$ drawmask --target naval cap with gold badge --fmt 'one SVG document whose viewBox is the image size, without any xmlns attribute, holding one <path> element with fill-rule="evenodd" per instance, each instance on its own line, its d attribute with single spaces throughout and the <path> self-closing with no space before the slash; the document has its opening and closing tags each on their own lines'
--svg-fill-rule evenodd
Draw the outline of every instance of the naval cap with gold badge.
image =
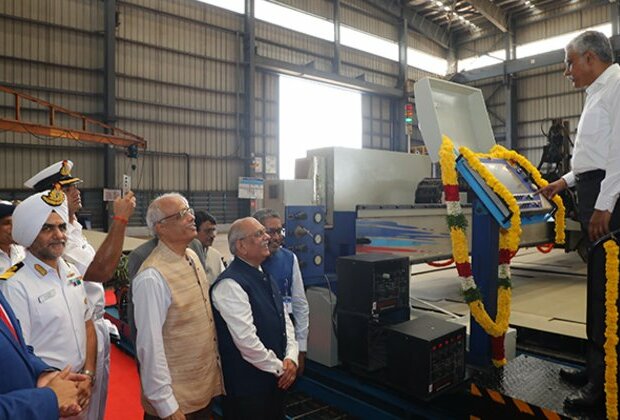
<svg viewBox="0 0 620 420">
<path fill-rule="evenodd" d="M 64 187 L 76 183 L 83 181 L 79 178 L 72 176 L 70 172 L 73 167 L 73 162 L 70 160 L 63 160 L 53 164 L 42 170 L 23 183 L 26 187 L 31 188 L 38 192 L 46 190 L 53 189 L 56 184 L 58 184 Z"/>
<path fill-rule="evenodd" d="M 38 235 L 52 211 L 56 212 L 61 218 L 63 222 L 68 223 L 68 210 L 64 194 L 60 188 L 53 189 L 34 194 L 23 201 L 16 207 L 13 213 L 12 224 L 12 234 L 14 241 L 25 247 L 30 247 Z"/>
</svg>

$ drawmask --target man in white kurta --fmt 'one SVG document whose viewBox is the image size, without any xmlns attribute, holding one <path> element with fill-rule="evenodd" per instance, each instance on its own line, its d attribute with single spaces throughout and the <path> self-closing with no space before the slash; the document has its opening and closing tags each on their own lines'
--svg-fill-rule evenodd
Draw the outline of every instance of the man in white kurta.
<svg viewBox="0 0 620 420">
<path fill-rule="evenodd" d="M 60 369 L 69 364 L 73 371 L 85 373 L 90 379 L 79 384 L 80 392 L 80 407 L 88 407 L 95 379 L 97 339 L 92 318 L 92 310 L 87 298 L 81 275 L 75 267 L 61 258 L 65 248 L 68 215 L 63 193 L 59 189 L 33 195 L 20 204 L 13 213 L 13 238 L 27 250 L 25 259 L 12 267 L 3 275 L 0 284 L 2 291 L 20 322 L 26 344 L 32 346 L 37 355 L 48 364 Z M 86 418 L 86 411 L 82 411 L 80 418 Z"/>
<path fill-rule="evenodd" d="M 140 376 L 145 419 L 205 419 L 211 417 L 211 400 L 223 392 L 216 333 L 208 292 L 209 284 L 197 256 L 188 246 L 195 236 L 194 214 L 186 199 L 178 194 L 165 194 L 154 200 L 147 211 L 147 225 L 159 239 L 157 245 L 143 263 L 131 286 L 136 328 L 136 355 L 140 363 Z"/>
<path fill-rule="evenodd" d="M 97 253 L 82 234 L 82 225 L 78 222 L 76 214 L 82 207 L 80 191 L 77 186 L 82 180 L 70 174 L 74 164 L 68 160 L 57 162 L 44 169 L 25 182 L 25 186 L 38 190 L 59 185 L 66 195 L 68 208 L 67 241 L 63 257 L 74 265 L 84 280 L 84 287 L 93 310 L 93 319 L 98 339 L 97 378 L 93 392 L 93 397 L 89 408 L 88 419 L 93 420 L 104 419 L 109 377 L 110 355 L 110 328 L 114 328 L 110 322 L 104 319 L 105 307 L 105 296 L 103 283 L 111 279 L 121 255 L 126 225 L 135 208 L 135 199 L 130 191 L 122 199 L 118 198 L 114 203 L 114 218 L 108 234 Z"/>
</svg>

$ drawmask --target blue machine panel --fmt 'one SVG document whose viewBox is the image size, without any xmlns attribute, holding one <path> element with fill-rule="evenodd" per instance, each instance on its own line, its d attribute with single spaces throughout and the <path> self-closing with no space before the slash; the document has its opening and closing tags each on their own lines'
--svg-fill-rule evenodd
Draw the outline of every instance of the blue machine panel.
<svg viewBox="0 0 620 420">
<path fill-rule="evenodd" d="M 512 164 L 502 159 L 480 159 L 481 163 L 513 194 L 520 208 L 522 225 L 542 222 L 548 220 L 556 210 L 555 204 L 547 199 L 541 194 L 536 194 L 538 188 L 530 178 L 526 171 L 516 164 Z M 456 165 L 459 172 L 467 182 L 492 216 L 502 228 L 506 229 L 510 227 L 510 218 L 512 214 L 505 202 L 492 190 L 478 173 L 471 168 L 464 157 L 459 155 Z"/>
<path fill-rule="evenodd" d="M 285 242 L 285 247 L 294 252 L 298 259 L 304 283 L 307 286 L 324 283 L 325 265 L 325 208 L 322 206 L 285 206 L 285 222 L 284 226 L 286 231 Z"/>
</svg>

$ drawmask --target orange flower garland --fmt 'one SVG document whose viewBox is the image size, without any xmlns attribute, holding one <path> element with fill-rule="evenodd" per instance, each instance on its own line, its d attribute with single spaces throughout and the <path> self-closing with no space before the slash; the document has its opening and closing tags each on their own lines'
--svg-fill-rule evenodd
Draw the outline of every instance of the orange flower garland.
<svg viewBox="0 0 620 420">
<path fill-rule="evenodd" d="M 619 341 L 618 334 L 618 312 L 617 308 L 619 272 L 619 248 L 614 240 L 609 240 L 603 244 L 606 252 L 606 279 L 605 302 L 606 307 L 605 326 L 605 336 L 606 338 L 604 346 L 605 356 L 605 382 L 604 386 L 606 397 L 606 408 L 607 418 L 612 419 L 618 419 L 618 397 L 617 374 L 618 363 L 617 354 L 617 346 Z"/>
<path fill-rule="evenodd" d="M 482 302 L 482 297 L 473 277 L 469 255 L 466 233 L 467 222 L 461 210 L 453 142 L 444 135 L 439 155 L 448 216 L 447 217 L 452 244 L 453 256 L 459 275 L 464 296 L 473 317 L 491 338 L 493 363 L 497 368 L 506 364 L 504 345 L 504 340 L 509 324 L 511 301 L 510 261 L 517 250 L 520 242 L 521 230 L 520 208 L 514 197 L 504 185 L 500 183 L 480 161 L 481 157 L 500 158 L 517 162 L 532 175 L 537 185 L 542 186 L 547 184 L 540 174 L 523 156 L 496 145 L 489 154 L 477 154 L 462 146 L 459 151 L 473 170 L 477 172 L 493 190 L 508 206 L 512 214 L 510 229 L 500 229 L 500 250 L 498 272 L 497 314 L 495 321 L 491 319 Z M 564 208 L 560 197 L 556 197 L 558 208 L 556 215 L 556 242 L 564 243 Z"/>
</svg>

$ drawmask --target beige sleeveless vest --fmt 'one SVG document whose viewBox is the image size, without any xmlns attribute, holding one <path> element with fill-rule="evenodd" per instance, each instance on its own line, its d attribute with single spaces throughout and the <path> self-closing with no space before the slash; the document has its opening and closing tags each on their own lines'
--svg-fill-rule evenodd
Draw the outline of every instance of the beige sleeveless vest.
<svg viewBox="0 0 620 420">
<path fill-rule="evenodd" d="M 182 412 L 186 414 L 194 412 L 207 406 L 212 398 L 223 393 L 223 385 L 215 327 L 209 295 L 209 284 L 202 266 L 196 254 L 188 248 L 183 258 L 170 250 L 161 240 L 158 245 L 140 267 L 140 271 L 150 268 L 156 269 L 166 281 L 171 293 L 171 302 L 162 331 L 165 354 L 172 382 L 173 392 Z M 142 404 L 147 414 L 158 415 L 142 393 Z"/>
</svg>

